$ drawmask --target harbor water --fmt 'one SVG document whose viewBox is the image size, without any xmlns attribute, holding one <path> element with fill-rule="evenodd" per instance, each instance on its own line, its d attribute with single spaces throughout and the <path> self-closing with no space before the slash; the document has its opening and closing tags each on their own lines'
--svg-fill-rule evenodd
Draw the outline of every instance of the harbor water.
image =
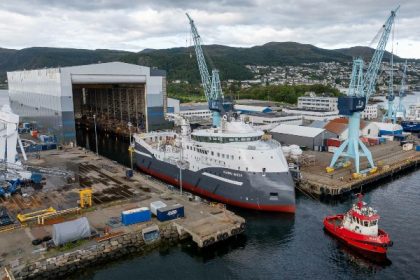
<svg viewBox="0 0 420 280">
<path fill-rule="evenodd" d="M 235 210 L 247 219 L 247 228 L 244 235 L 214 247 L 199 251 L 192 243 L 187 242 L 173 247 L 163 248 L 143 256 L 132 257 L 82 272 L 70 279 L 92 279 L 99 280 L 123 278 L 127 280 L 136 279 L 284 279 L 420 279 L 420 225 L 417 215 L 420 211 L 420 170 L 397 178 L 366 193 L 365 201 L 378 210 L 381 217 L 380 226 L 390 234 L 394 244 L 390 249 L 386 260 L 369 259 L 365 258 L 343 245 L 323 231 L 322 220 L 327 215 L 344 212 L 348 210 L 356 199 L 333 203 L 321 203 L 301 195 L 297 195 L 297 211 L 295 215 L 272 214 Z"/>
</svg>

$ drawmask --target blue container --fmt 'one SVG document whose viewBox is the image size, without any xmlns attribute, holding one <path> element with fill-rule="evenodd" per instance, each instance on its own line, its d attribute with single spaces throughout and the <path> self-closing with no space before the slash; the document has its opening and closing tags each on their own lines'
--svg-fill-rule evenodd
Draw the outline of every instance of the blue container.
<svg viewBox="0 0 420 280">
<path fill-rule="evenodd" d="M 415 148 L 416 151 L 420 151 L 420 145 L 417 145 Z"/>
<path fill-rule="evenodd" d="M 42 179 L 42 174 L 38 173 L 32 173 L 31 175 L 31 179 L 34 183 L 38 184 L 41 183 Z"/>
<path fill-rule="evenodd" d="M 157 209 L 157 219 L 160 221 L 166 221 L 175 219 L 179 218 L 184 217 L 184 206 L 180 204 L 174 204 L 176 205 L 169 206 L 162 208 Z"/>
<path fill-rule="evenodd" d="M 126 169 L 126 177 L 129 178 L 133 177 L 133 170 L 132 169 L 128 169 L 127 171 Z"/>
<path fill-rule="evenodd" d="M 151 212 L 148 207 L 140 207 L 142 208 L 138 208 L 124 211 L 121 214 L 121 220 L 122 224 L 126 226 L 138 223 L 149 221 L 151 220 Z"/>
<path fill-rule="evenodd" d="M 23 123 L 22 126 L 23 128 L 30 129 L 30 123 Z"/>
</svg>

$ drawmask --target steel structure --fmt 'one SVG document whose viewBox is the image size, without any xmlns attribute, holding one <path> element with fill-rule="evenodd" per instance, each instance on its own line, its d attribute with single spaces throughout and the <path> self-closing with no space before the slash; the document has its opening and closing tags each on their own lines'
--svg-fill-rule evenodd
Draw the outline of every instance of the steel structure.
<svg viewBox="0 0 420 280">
<path fill-rule="evenodd" d="M 387 113 L 384 115 L 383 120 L 385 122 L 390 122 L 395 123 L 396 121 L 396 109 L 394 105 L 395 96 L 393 86 L 393 69 L 394 65 L 393 60 L 393 52 L 391 53 L 390 62 L 390 69 L 388 89 L 388 93 L 386 97 L 388 105 Z"/>
<path fill-rule="evenodd" d="M 407 62 L 406 60 L 404 67 L 402 79 L 401 78 L 401 83 L 398 98 L 399 96 L 398 104 L 396 108 L 396 118 L 401 118 L 399 119 L 405 120 L 406 116 L 406 109 L 403 103 L 403 100 L 406 95 L 405 90 L 405 86 L 407 66 Z"/>
<path fill-rule="evenodd" d="M 220 127 L 221 123 L 222 115 L 228 114 L 232 110 L 233 106 L 231 102 L 225 102 L 222 90 L 219 75 L 219 71 L 216 69 L 212 69 L 212 74 L 210 76 L 203 51 L 202 46 L 201 38 L 194 23 L 194 22 L 187 12 L 187 14 L 191 28 L 192 36 L 194 43 L 196 56 L 202 83 L 210 111 L 212 111 L 212 122 L 214 127 Z"/>
<path fill-rule="evenodd" d="M 370 166 L 369 170 L 373 172 L 376 170 L 371 153 L 359 138 L 360 134 L 360 128 L 361 112 L 364 110 L 368 100 L 373 93 L 376 83 L 378 73 L 385 49 L 394 21 L 396 13 L 400 6 L 393 10 L 385 23 L 376 49 L 365 74 L 363 74 L 363 60 L 359 58 L 354 60 L 349 89 L 347 96 L 339 97 L 338 104 L 339 111 L 341 115 L 349 116 L 348 137 L 336 151 L 335 151 L 329 167 L 326 168 L 327 172 L 332 172 L 336 166 L 337 161 L 340 157 L 344 157 L 346 161 L 345 166 L 349 163 L 351 157 L 354 161 L 356 175 L 360 175 L 360 157 L 363 156 L 367 158 Z"/>
</svg>

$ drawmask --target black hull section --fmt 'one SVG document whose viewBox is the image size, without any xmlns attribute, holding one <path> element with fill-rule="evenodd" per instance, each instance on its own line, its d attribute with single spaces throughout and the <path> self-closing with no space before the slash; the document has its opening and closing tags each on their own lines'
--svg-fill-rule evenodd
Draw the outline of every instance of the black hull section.
<svg viewBox="0 0 420 280">
<path fill-rule="evenodd" d="M 226 204 L 243 208 L 254 209 L 263 211 L 284 212 L 295 213 L 295 194 L 294 183 L 290 172 L 280 173 L 265 173 L 267 174 L 240 171 L 217 167 L 209 167 L 196 172 L 187 169 L 182 171 L 182 182 L 183 188 L 189 191 Z M 176 165 L 158 160 L 145 149 L 136 143 L 136 150 L 135 155 L 137 168 L 144 172 L 174 185 L 179 186 L 180 171 Z"/>
</svg>

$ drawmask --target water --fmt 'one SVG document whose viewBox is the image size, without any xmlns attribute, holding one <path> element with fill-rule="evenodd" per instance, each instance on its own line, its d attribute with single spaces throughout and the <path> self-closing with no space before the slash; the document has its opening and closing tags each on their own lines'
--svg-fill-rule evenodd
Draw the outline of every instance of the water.
<svg viewBox="0 0 420 280">
<path fill-rule="evenodd" d="M 76 276 L 71 276 L 72 280 L 90 279 L 94 280 L 117 279 L 123 275 L 125 280 L 136 279 L 284 279 L 302 278 L 329 279 L 420 279 L 420 220 L 417 215 L 420 211 L 420 171 L 415 171 L 374 189 L 366 194 L 365 201 L 378 210 L 381 216 L 380 227 L 387 230 L 395 244 L 389 251 L 387 260 L 379 262 L 364 258 L 338 242 L 323 231 L 322 220 L 327 215 L 346 212 L 356 199 L 327 204 L 315 201 L 301 195 L 297 194 L 297 210 L 296 215 L 272 214 L 232 209 L 248 220 L 245 235 L 210 249 L 199 250 L 190 242 L 152 252 L 147 255 L 127 258 L 95 269 L 89 269 Z M 111 136 L 108 142 L 100 139 L 99 152 L 128 165 L 129 160 L 125 153 L 128 144 Z M 95 139 L 91 136 L 88 142 L 93 147 Z M 79 137 L 89 137 L 89 135 L 78 132 Z"/>
</svg>

